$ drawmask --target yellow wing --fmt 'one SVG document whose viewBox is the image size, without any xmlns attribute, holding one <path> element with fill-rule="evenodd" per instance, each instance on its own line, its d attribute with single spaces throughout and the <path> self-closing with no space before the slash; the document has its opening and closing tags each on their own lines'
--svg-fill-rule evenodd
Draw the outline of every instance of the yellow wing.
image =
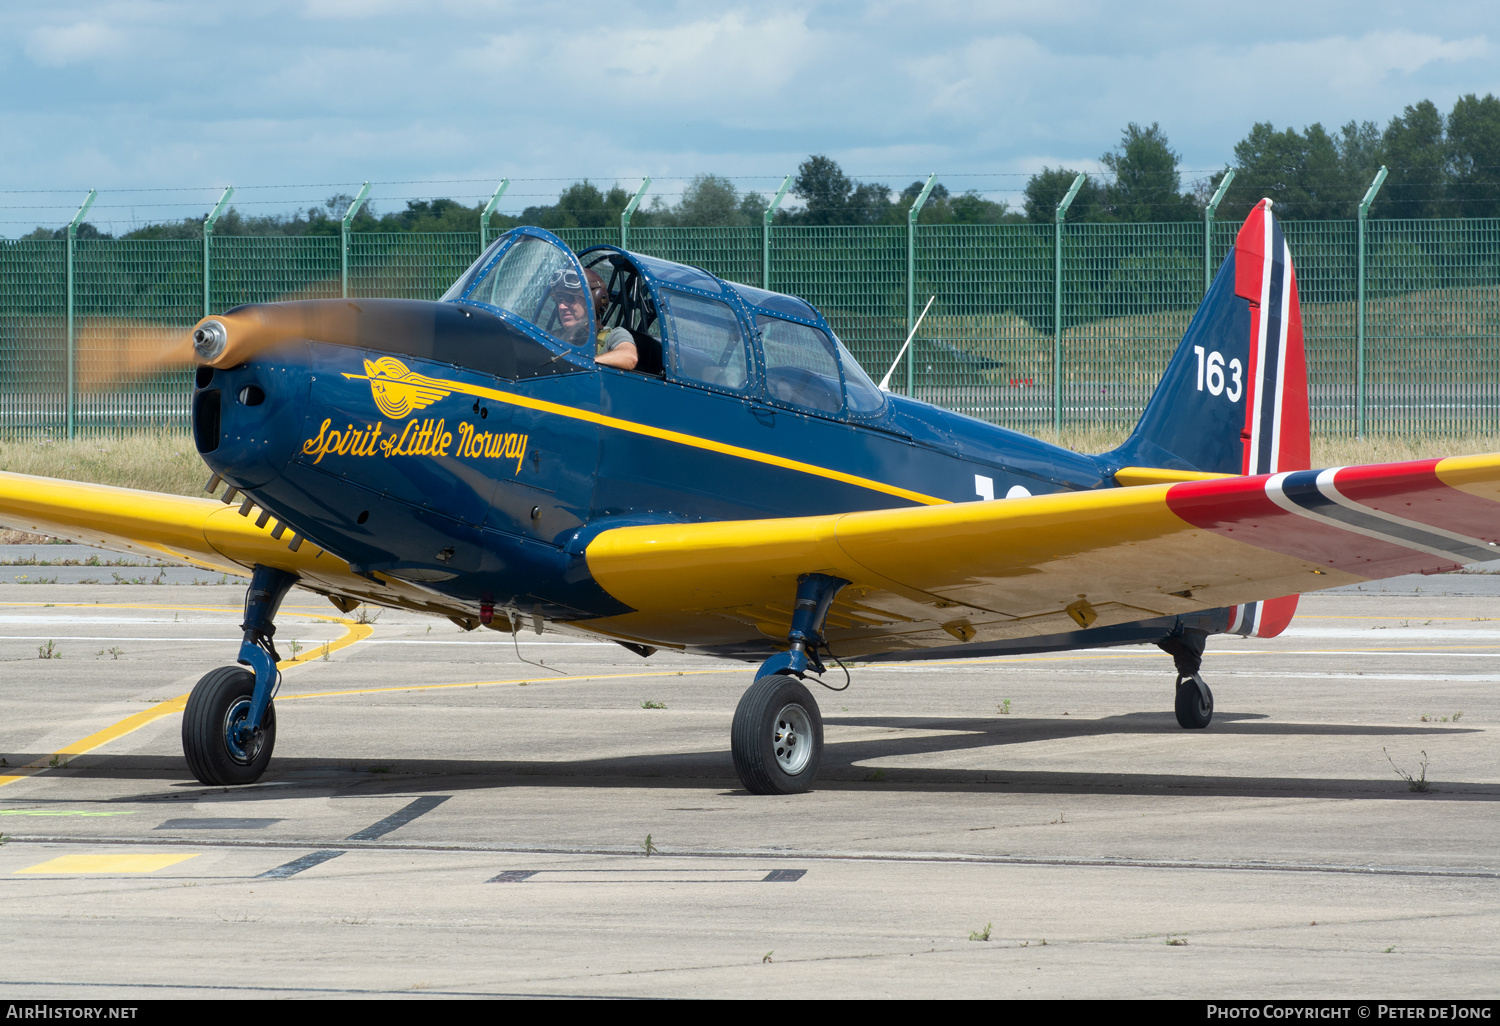
<svg viewBox="0 0 1500 1026">
<path fill-rule="evenodd" d="M 1045 635 L 1263 600 L 1403 573 L 1433 572 L 1500 555 L 1500 455 L 1254 477 L 1228 477 L 1001 500 L 792 519 L 627 527 L 604 532 L 587 547 L 587 562 L 598 583 L 635 612 L 588 623 L 594 629 L 646 642 L 714 646 L 787 637 L 797 576 L 817 571 L 849 580 L 831 608 L 825 633 L 836 651 L 853 655 Z"/>
<path fill-rule="evenodd" d="M 381 584 L 353 573 L 345 561 L 301 539 L 295 532 L 246 501 L 228 505 L 217 499 L 189 497 L 12 473 L 0 471 L 0 526 L 59 536 L 118 552 L 132 553 L 221 573 L 246 576 L 257 563 L 297 573 L 303 586 L 320 593 L 447 614 L 451 612 L 432 595 L 393 578 L 381 578 Z"/>
</svg>

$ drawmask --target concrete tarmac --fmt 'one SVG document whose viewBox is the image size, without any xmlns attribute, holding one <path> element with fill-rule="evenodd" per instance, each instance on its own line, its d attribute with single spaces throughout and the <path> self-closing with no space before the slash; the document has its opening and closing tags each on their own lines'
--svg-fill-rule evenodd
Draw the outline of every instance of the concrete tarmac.
<svg viewBox="0 0 1500 1026">
<path fill-rule="evenodd" d="M 812 794 L 766 798 L 743 792 L 728 758 L 729 723 L 750 668 L 663 652 L 645 661 L 612 644 L 525 633 L 517 639 L 387 610 L 361 625 L 314 596 L 294 591 L 277 623 L 282 655 L 298 654 L 278 696 L 276 757 L 261 784 L 230 789 L 198 785 L 180 756 L 180 695 L 237 651 L 242 585 L 0 583 L 0 918 L 7 941 L 0 996 L 123 999 L 172 996 L 1071 997 L 1492 999 L 1500 988 L 1500 689 L 1500 577 L 1463 581 L 1479 594 L 1345 593 L 1306 597 L 1291 630 L 1275 641 L 1212 639 L 1205 667 L 1218 707 L 1207 731 L 1182 731 L 1172 715 L 1172 661 L 1154 648 L 855 669 L 847 692 L 816 690 L 827 728 L 823 769 Z"/>
</svg>

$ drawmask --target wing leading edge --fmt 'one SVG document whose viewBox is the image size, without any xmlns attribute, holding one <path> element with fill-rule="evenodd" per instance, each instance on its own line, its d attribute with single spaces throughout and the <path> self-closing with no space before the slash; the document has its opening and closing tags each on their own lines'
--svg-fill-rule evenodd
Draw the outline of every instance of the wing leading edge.
<svg viewBox="0 0 1500 1026">
<path fill-rule="evenodd" d="M 244 577 L 257 563 L 296 573 L 304 585 L 312 590 L 390 604 L 397 599 L 414 608 L 430 607 L 439 613 L 432 596 L 394 579 L 369 580 L 354 573 L 345 561 L 308 542 L 292 549 L 296 537 L 268 515 L 253 516 L 251 504 L 227 505 L 221 501 L 5 472 L 0 472 L 0 525 L 69 538 L 117 552 L 136 554 Z"/>
<path fill-rule="evenodd" d="M 1030 637 L 1244 604 L 1401 574 L 1439 572 L 1500 555 L 1500 454 L 1490 455 L 1154 484 L 1013 499 L 790 519 L 626 527 L 601 533 L 586 549 L 589 569 L 605 589 L 636 612 L 588 624 L 608 632 L 657 643 L 717 647 L 786 637 L 796 578 L 819 571 L 851 581 L 834 601 L 825 633 L 839 654 L 858 655 Z"/>
</svg>

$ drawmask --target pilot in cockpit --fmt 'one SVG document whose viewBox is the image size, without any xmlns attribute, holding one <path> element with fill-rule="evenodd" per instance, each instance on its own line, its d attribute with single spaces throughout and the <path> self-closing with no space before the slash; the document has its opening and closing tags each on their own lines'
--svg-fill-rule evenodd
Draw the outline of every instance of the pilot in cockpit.
<svg viewBox="0 0 1500 1026">
<path fill-rule="evenodd" d="M 595 317 L 601 319 L 608 305 L 608 291 L 601 277 L 592 270 L 585 270 L 582 283 L 573 270 L 562 270 L 553 275 L 551 296 L 557 306 L 558 327 L 556 334 L 566 342 L 576 345 L 585 342 L 588 322 L 582 285 L 586 283 L 595 307 Z M 637 348 L 630 332 L 622 327 L 600 330 L 598 337 L 599 348 L 595 363 L 625 370 L 634 370 L 639 362 Z"/>
</svg>

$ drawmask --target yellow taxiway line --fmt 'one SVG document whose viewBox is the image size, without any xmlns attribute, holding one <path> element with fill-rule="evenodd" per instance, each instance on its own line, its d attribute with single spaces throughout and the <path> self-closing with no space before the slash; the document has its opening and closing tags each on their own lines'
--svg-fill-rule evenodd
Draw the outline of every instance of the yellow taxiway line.
<svg viewBox="0 0 1500 1026">
<path fill-rule="evenodd" d="M 183 712 L 189 695 L 184 694 L 152 706 L 52 753 L 48 759 L 40 759 L 0 776 L 0 787 L 66 763 L 67 759 L 83 754 L 137 730 L 162 717 Z M 278 669 L 285 670 L 323 657 L 325 650 L 330 653 L 352 645 L 370 636 L 374 627 L 343 617 L 320 614 L 300 614 L 345 626 L 345 636 L 323 645 L 314 646 L 296 657 L 278 663 Z M 223 607 L 124 604 L 56 603 L 57 608 L 70 607 L 224 612 Z M 39 603 L 0 603 L 13 606 L 35 606 Z"/>
</svg>

